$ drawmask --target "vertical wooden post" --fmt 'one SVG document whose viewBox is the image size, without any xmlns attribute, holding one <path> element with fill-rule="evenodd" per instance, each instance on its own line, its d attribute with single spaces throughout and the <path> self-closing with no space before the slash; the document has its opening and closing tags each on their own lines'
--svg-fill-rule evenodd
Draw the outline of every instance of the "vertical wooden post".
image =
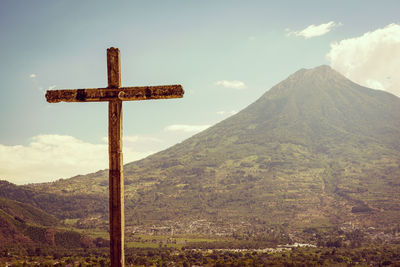
<svg viewBox="0 0 400 267">
<path fill-rule="evenodd" d="M 111 47 L 107 51 L 107 60 L 108 88 L 65 90 L 50 90 L 46 92 L 46 98 L 49 103 L 57 103 L 62 101 L 69 102 L 88 102 L 109 101 L 109 214 L 110 236 L 110 255 L 112 267 L 125 267 L 124 250 L 124 229 L 125 225 L 124 216 L 124 190 L 123 167 L 122 142 L 122 100 L 129 100 L 161 99 L 176 98 L 183 97 L 184 92 L 181 85 L 175 85 L 139 87 L 131 87 L 121 88 L 120 49 Z"/>
<path fill-rule="evenodd" d="M 117 99 L 115 100 L 109 101 L 109 213 L 110 235 L 110 247 L 111 267 L 121 267 L 125 266 L 124 251 L 124 228 L 125 224 L 124 219 L 124 191 L 123 168 L 122 139 L 122 101 Z M 120 67 L 120 51 L 116 48 L 108 48 L 107 54 L 108 88 L 119 88 L 121 84 Z"/>
</svg>

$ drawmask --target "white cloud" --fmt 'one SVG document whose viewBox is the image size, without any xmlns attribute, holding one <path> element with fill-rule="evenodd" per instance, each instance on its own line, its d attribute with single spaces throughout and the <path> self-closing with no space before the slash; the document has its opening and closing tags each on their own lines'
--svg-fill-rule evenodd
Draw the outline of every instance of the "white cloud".
<svg viewBox="0 0 400 267">
<path fill-rule="evenodd" d="M 199 132 L 204 130 L 210 127 L 212 125 L 190 125 L 178 124 L 174 124 L 176 125 L 171 125 L 164 128 L 164 130 L 169 132 L 174 131 L 193 132 Z"/>
<path fill-rule="evenodd" d="M 217 114 L 220 115 L 225 115 L 229 116 L 233 115 L 237 113 L 237 111 L 233 110 L 231 111 L 218 111 Z"/>
<path fill-rule="evenodd" d="M 124 153 L 126 153 L 125 151 L 131 152 L 134 151 L 140 153 L 147 156 L 154 153 L 166 148 L 169 144 L 168 140 L 165 140 L 165 136 L 156 137 L 154 136 L 132 135 L 123 135 L 123 145 Z M 129 157 L 129 158 L 124 155 L 124 162 L 127 163 L 138 159 L 135 157 Z M 108 137 L 103 137 L 102 140 L 104 143 L 108 145 Z M 154 135 L 156 134 L 151 134 Z"/>
<path fill-rule="evenodd" d="M 385 90 L 384 86 L 379 81 L 371 79 L 367 79 L 365 82 L 366 87 L 382 90 Z"/>
<path fill-rule="evenodd" d="M 331 44 L 329 53 L 327 54 L 327 58 L 330 62 L 332 68 L 338 71 L 355 82 L 367 87 L 385 90 L 394 94 L 400 97 L 400 75 L 398 75 L 400 68 L 400 25 L 396 24 L 390 24 L 383 28 L 368 32 L 361 36 L 342 40 Z"/>
<path fill-rule="evenodd" d="M 293 35 L 297 36 L 301 36 L 307 39 L 314 37 L 321 36 L 326 34 L 332 30 L 334 28 L 343 25 L 340 23 L 335 23 L 334 21 L 330 21 L 330 22 L 318 25 L 310 25 L 304 29 L 299 31 L 291 31 L 288 27 L 284 30 L 288 33 L 285 35 L 289 36 Z"/>
<path fill-rule="evenodd" d="M 32 78 L 36 78 L 37 75 L 35 74 L 30 74 L 29 77 Z"/>
<path fill-rule="evenodd" d="M 225 88 L 238 89 L 243 89 L 247 88 L 247 87 L 244 82 L 236 80 L 229 81 L 227 80 L 221 80 L 214 83 L 214 84 L 218 86 L 221 86 Z"/>
<path fill-rule="evenodd" d="M 59 178 L 68 178 L 78 174 L 84 174 L 108 168 L 108 148 L 107 144 L 92 144 L 78 139 L 71 136 L 59 135 L 39 135 L 30 139 L 29 144 L 25 146 L 21 145 L 9 146 L 0 144 L 0 179 L 5 179 L 11 182 L 19 184 L 52 181 Z M 153 153 L 153 151 L 137 152 L 126 146 L 124 149 L 124 162 L 127 163 L 131 161 L 137 160 Z"/>
<path fill-rule="evenodd" d="M 145 136 L 133 135 L 135 136 L 123 136 L 123 140 L 124 144 L 126 142 L 136 143 L 137 142 L 150 142 L 161 143 L 162 141 L 161 139 L 153 137 Z"/>
<path fill-rule="evenodd" d="M 160 139 L 159 138 L 147 136 L 133 135 L 123 135 L 123 143 L 135 143 L 148 142 L 161 143 L 164 141 Z M 102 140 L 103 142 L 108 143 L 108 137 L 103 137 Z"/>
</svg>

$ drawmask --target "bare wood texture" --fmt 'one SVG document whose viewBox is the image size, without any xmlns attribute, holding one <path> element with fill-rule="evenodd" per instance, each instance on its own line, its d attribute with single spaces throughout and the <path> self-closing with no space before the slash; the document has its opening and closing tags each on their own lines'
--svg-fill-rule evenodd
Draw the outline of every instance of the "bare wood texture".
<svg viewBox="0 0 400 267">
<path fill-rule="evenodd" d="M 124 190 L 123 167 L 122 140 L 122 101 L 117 98 L 119 97 L 114 97 L 113 101 L 109 101 L 109 186 L 109 210 L 110 244 L 110 251 L 111 267 L 120 267 L 124 266 L 124 233 L 125 229 L 124 212 Z M 119 88 L 121 84 L 120 69 L 120 54 L 119 49 L 113 48 L 109 48 L 107 51 L 107 62 L 108 88 Z"/>
<path fill-rule="evenodd" d="M 107 63 L 108 83 L 108 88 L 119 88 L 121 84 L 121 80 L 120 61 L 120 52 L 118 48 L 117 48 L 112 47 L 107 49 Z"/>
<path fill-rule="evenodd" d="M 124 217 L 124 189 L 123 166 L 122 139 L 122 101 L 119 100 L 109 101 L 109 213 L 110 235 L 110 244 L 111 266 L 124 266 L 124 228 L 125 224 Z"/>
<path fill-rule="evenodd" d="M 124 253 L 124 229 L 125 225 L 124 216 L 124 190 L 123 167 L 122 142 L 122 101 L 157 99 L 179 98 L 183 97 L 184 91 L 181 85 L 144 86 L 142 87 L 121 87 L 120 50 L 112 47 L 107 50 L 107 62 L 108 84 L 108 88 L 84 89 L 48 90 L 46 93 L 46 100 L 51 103 L 63 102 L 90 102 L 109 101 L 109 124 L 108 128 L 109 132 L 109 213 L 110 235 L 110 255 L 112 267 L 121 267 L 125 266 Z"/>
<path fill-rule="evenodd" d="M 97 89 L 93 88 L 87 89 L 76 89 L 54 90 L 48 90 L 46 93 L 46 98 L 49 103 L 65 102 L 90 102 L 111 101 L 117 99 L 124 101 L 132 101 L 154 99 L 183 98 L 184 91 L 181 85 L 162 85 L 160 86 L 127 87 L 113 88 L 112 89 L 106 88 L 101 88 Z"/>
</svg>

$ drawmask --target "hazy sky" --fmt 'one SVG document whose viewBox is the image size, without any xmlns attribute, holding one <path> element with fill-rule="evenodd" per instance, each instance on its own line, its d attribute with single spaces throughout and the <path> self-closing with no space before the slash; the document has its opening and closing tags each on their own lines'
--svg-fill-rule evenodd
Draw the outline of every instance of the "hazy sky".
<svg viewBox="0 0 400 267">
<path fill-rule="evenodd" d="M 274 85 L 299 69 L 328 64 L 354 81 L 369 87 L 385 90 L 400 95 L 400 1 L 388 1 L 221 1 L 110 1 L 0 0 L 0 178 L 19 184 L 54 180 L 104 169 L 108 167 L 107 144 L 107 103 L 66 103 L 50 104 L 45 101 L 45 91 L 51 89 L 107 87 L 106 60 L 106 49 L 111 46 L 118 47 L 121 52 L 122 86 L 182 84 L 185 90 L 184 99 L 124 102 L 124 163 L 129 162 L 166 148 L 226 118 L 247 106 Z"/>
</svg>

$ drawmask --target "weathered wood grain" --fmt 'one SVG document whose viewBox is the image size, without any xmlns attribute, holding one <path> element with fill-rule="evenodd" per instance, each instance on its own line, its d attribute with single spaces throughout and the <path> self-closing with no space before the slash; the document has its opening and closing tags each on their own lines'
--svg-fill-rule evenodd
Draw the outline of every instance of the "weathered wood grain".
<svg viewBox="0 0 400 267">
<path fill-rule="evenodd" d="M 123 167 L 122 140 L 122 101 L 129 101 L 155 99 L 160 99 L 179 98 L 183 97 L 184 91 L 181 85 L 141 86 L 143 87 L 121 87 L 120 50 L 112 47 L 107 50 L 107 64 L 108 84 L 107 88 L 72 89 L 58 90 L 48 90 L 46 93 L 46 100 L 51 103 L 66 102 L 92 102 L 109 101 L 109 168 L 109 213 L 110 235 L 110 255 L 112 267 L 121 267 L 125 266 L 124 253 L 124 229 L 125 225 L 124 216 L 124 190 Z"/>
<path fill-rule="evenodd" d="M 125 266 L 124 251 L 124 233 L 125 229 L 124 212 L 124 188 L 123 165 L 122 140 L 122 102 L 117 95 L 109 103 L 109 123 L 108 127 L 109 139 L 109 216 L 110 238 L 110 254 L 111 266 L 120 267 Z M 108 88 L 119 88 L 121 84 L 120 69 L 120 56 L 119 49 L 109 48 L 107 51 L 107 62 L 108 84 Z"/>
<path fill-rule="evenodd" d="M 119 88 L 121 85 L 121 78 L 120 57 L 120 52 L 118 48 L 117 48 L 112 47 L 107 49 L 107 64 L 108 84 L 108 88 Z"/>
<path fill-rule="evenodd" d="M 90 102 L 111 101 L 117 99 L 124 101 L 131 101 L 155 99 L 183 98 L 184 91 L 181 85 L 163 85 L 159 86 L 128 87 L 112 88 L 104 88 L 76 89 L 54 90 L 48 90 L 46 93 L 46 100 L 51 103 L 64 102 Z"/>
<path fill-rule="evenodd" d="M 109 180 L 109 210 L 110 244 L 111 266 L 124 266 L 124 230 L 125 226 L 124 213 L 124 187 L 123 164 L 122 141 L 122 101 L 119 100 L 109 101 Z"/>
</svg>

